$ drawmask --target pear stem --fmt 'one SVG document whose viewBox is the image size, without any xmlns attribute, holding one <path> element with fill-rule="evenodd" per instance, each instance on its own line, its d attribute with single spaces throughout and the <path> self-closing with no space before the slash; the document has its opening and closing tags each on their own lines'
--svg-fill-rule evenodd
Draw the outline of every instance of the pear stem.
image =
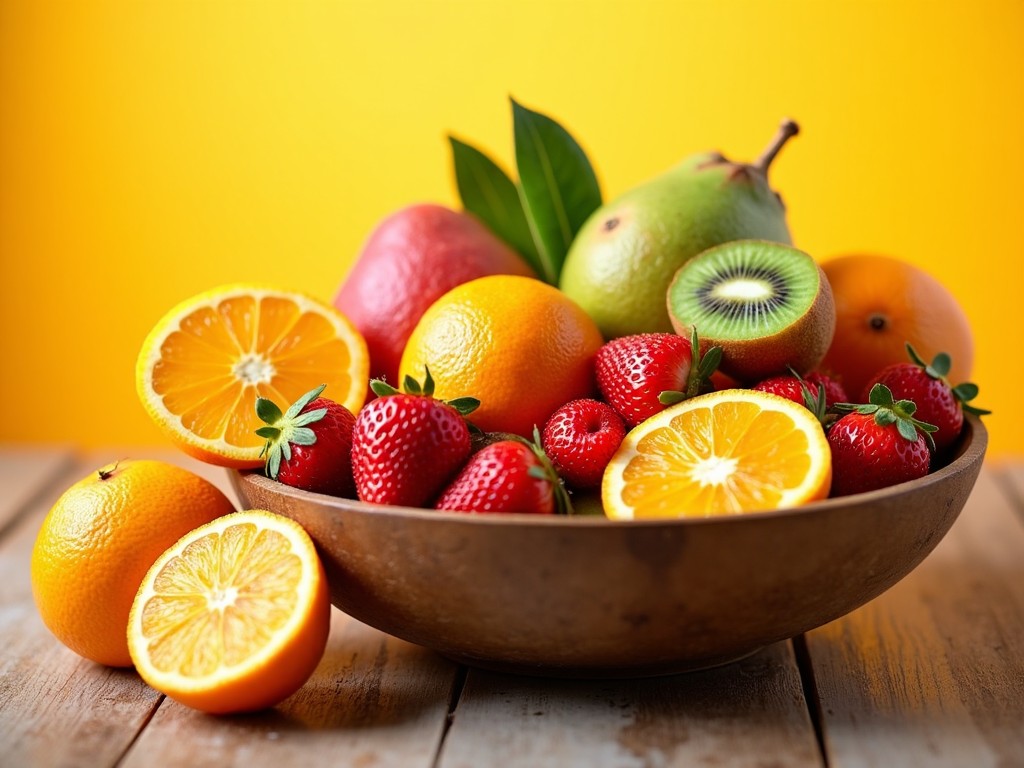
<svg viewBox="0 0 1024 768">
<path fill-rule="evenodd" d="M 799 127 L 797 123 L 791 119 L 787 118 L 782 122 L 778 131 L 771 143 L 762 154 L 754 165 L 766 176 L 770 165 L 785 143 L 792 137 L 799 133 Z"/>
</svg>

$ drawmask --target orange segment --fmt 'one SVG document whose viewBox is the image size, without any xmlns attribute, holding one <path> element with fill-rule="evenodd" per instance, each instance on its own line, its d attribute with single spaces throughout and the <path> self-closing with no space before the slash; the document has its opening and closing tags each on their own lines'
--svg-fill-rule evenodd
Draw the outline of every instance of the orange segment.
<svg viewBox="0 0 1024 768">
<path fill-rule="evenodd" d="M 146 339 L 139 356 L 136 373 L 138 393 L 149 415 L 188 454 L 210 463 L 239 468 L 260 466 L 263 440 L 254 434 L 261 424 L 254 410 L 257 396 L 288 404 L 319 384 L 327 383 L 326 395 L 355 413 L 362 406 L 367 388 L 369 360 L 365 341 L 349 320 L 332 307 L 300 294 L 242 285 L 212 290 L 181 303 L 161 319 Z"/>
<path fill-rule="evenodd" d="M 302 528 L 289 519 L 265 511 L 253 510 L 224 516 L 187 534 L 158 559 L 142 582 L 133 604 L 128 627 L 128 642 L 133 662 L 143 679 L 154 688 L 187 705 L 209 712 L 223 713 L 258 710 L 276 704 L 298 689 L 311 675 L 323 654 L 329 629 L 330 604 L 323 570 L 311 540 Z"/>
<path fill-rule="evenodd" d="M 629 433 L 605 471 L 601 498 L 608 517 L 623 519 L 646 517 L 702 517 L 790 507 L 828 496 L 831 479 L 831 453 L 821 425 L 808 409 L 784 398 L 756 391 L 734 389 L 711 393 L 679 403 L 641 423 Z"/>
</svg>

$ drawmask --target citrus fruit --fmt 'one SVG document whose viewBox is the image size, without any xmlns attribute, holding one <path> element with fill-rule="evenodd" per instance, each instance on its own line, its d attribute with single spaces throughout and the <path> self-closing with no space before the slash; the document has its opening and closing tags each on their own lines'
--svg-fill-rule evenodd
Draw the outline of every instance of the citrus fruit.
<svg viewBox="0 0 1024 768">
<path fill-rule="evenodd" d="M 481 404 L 469 419 L 482 430 L 531 436 L 535 426 L 541 429 L 550 415 L 568 401 L 590 395 L 595 388 L 594 357 L 603 340 L 595 324 L 578 305 L 554 287 L 532 278 L 500 275 L 480 278 L 461 285 L 448 292 L 428 308 L 410 336 L 401 361 L 400 375 L 422 380 L 427 368 L 435 381 L 435 397 L 446 400 L 467 396 L 479 399 Z"/>
<path fill-rule="evenodd" d="M 210 482 L 177 466 L 158 461 L 120 461 L 98 470 L 68 488 L 51 508 L 37 536 L 31 557 L 31 580 L 34 599 L 44 623 L 57 638 L 75 652 L 95 662 L 112 666 L 131 666 L 125 633 L 133 598 L 147 570 L 166 548 L 189 530 L 235 510 L 229 499 Z"/>
<path fill-rule="evenodd" d="M 263 465 L 260 455 L 265 441 L 254 433 L 262 424 L 254 409 L 257 396 L 280 402 L 292 402 L 317 385 L 326 383 L 325 396 L 356 413 L 366 397 L 369 361 L 365 341 L 349 320 L 334 308 L 301 294 L 245 285 L 217 288 L 186 300 L 168 312 L 147 336 L 139 355 L 136 370 L 137 392 L 148 414 L 179 448 L 202 461 L 228 467 L 249 468 Z"/>
<path fill-rule="evenodd" d="M 952 362 L 949 380 L 954 382 L 969 381 L 974 357 L 973 339 L 967 316 L 950 291 L 935 277 L 921 268 L 891 257 L 875 255 L 849 255 L 825 261 L 821 266 L 831 284 L 836 312 L 836 330 L 832 343 L 820 367 L 832 373 L 841 381 L 851 398 L 866 402 L 864 390 L 867 383 L 886 365 L 909 361 L 905 345 L 909 342 L 923 359 L 930 360 L 941 351 L 950 354 Z"/>
<path fill-rule="evenodd" d="M 791 507 L 828 496 L 831 478 L 831 453 L 820 423 L 808 409 L 782 397 L 751 390 L 733 389 L 706 394 L 679 403 L 647 419 L 630 431 L 607 467 L 602 484 L 602 500 L 607 516 L 619 519 L 666 517 L 703 517 Z"/>
<path fill-rule="evenodd" d="M 322 658 L 329 630 L 330 606 L 326 578 L 310 537 L 296 522 L 267 511 L 249 510 L 223 516 L 186 534 L 158 558 L 143 579 L 132 606 L 127 635 L 132 659 L 141 677 L 153 688 L 190 707 L 217 714 L 260 710 L 282 701 L 303 685 Z"/>
</svg>

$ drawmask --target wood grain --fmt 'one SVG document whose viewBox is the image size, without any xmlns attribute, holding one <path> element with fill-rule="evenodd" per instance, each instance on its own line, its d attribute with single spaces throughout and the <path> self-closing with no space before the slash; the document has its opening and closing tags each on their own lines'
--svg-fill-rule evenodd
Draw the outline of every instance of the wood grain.
<svg viewBox="0 0 1024 768">
<path fill-rule="evenodd" d="M 334 610 L 327 652 L 315 673 L 302 689 L 276 708 L 249 716 L 209 717 L 166 698 L 124 761 L 124 768 L 149 768 L 158 754 L 160 766 L 206 766 L 243 765 L 247 768 L 283 768 L 338 764 L 379 768 L 429 768 L 442 738 L 456 666 L 429 651 L 388 636 Z"/>
<path fill-rule="evenodd" d="M 130 745 L 161 697 L 142 683 L 132 671 L 110 669 L 84 660 L 62 646 L 43 625 L 32 600 L 29 567 L 32 545 L 45 513 L 64 489 L 92 470 L 92 462 L 72 462 L 66 471 L 38 485 L 45 472 L 24 472 L 8 478 L 16 494 L 34 500 L 0 542 L 0 635 L 4 638 L 0 651 L 0 763 L 12 766 L 81 766 L 86 754 L 90 765 L 113 765 Z"/>
<path fill-rule="evenodd" d="M 470 670 L 438 768 L 475 768 L 488 765 L 537 768 L 577 765 L 593 768 L 665 768 L 696 765 L 758 766 L 821 766 L 821 762 L 790 643 L 778 643 L 738 663 L 708 671 L 662 678 L 614 681 L 563 681 L 510 676 Z"/>
<path fill-rule="evenodd" d="M 820 702 L 827 753 L 831 766 L 908 766 L 1024 766 L 1024 531 L 1024 527 L 991 472 L 983 472 L 972 496 L 952 530 L 923 564 L 895 587 L 865 607 L 806 636 Z"/>
<path fill-rule="evenodd" d="M 73 452 L 67 448 L 31 448 L 11 446 L 0 446 L 0 488 L 4 489 L 0 495 L 0 532 L 10 524 L 20 512 L 25 511 L 35 496 L 49 488 L 49 482 L 55 479 L 74 462 Z"/>
</svg>

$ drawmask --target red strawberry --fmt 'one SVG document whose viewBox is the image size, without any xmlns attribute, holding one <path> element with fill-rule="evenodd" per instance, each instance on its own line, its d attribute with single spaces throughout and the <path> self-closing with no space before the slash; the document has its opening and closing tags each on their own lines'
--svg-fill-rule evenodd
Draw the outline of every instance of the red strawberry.
<svg viewBox="0 0 1024 768">
<path fill-rule="evenodd" d="M 329 495 L 350 497 L 354 495 L 351 455 L 352 436 L 355 418 L 345 407 L 320 395 L 327 385 L 322 385 L 302 396 L 283 413 L 278 406 L 268 399 L 260 397 L 256 401 L 256 412 L 267 425 L 256 430 L 256 434 L 266 439 L 262 455 L 266 456 L 265 470 L 268 476 L 289 486 Z"/>
<path fill-rule="evenodd" d="M 626 430 L 622 419 L 610 405 L 591 399 L 576 399 L 562 406 L 547 421 L 542 434 L 542 445 L 556 470 L 569 486 L 580 490 L 594 488 L 600 485 L 605 468 L 625 436 Z"/>
<path fill-rule="evenodd" d="M 850 399 L 839 382 L 820 372 L 812 372 L 802 377 L 796 374 L 775 376 L 758 383 L 752 389 L 776 394 L 799 404 L 806 404 L 801 383 L 805 383 L 812 396 L 816 401 L 819 388 L 824 388 L 824 402 L 826 408 L 830 408 L 838 402 L 846 402 Z"/>
<path fill-rule="evenodd" d="M 929 434 L 937 428 L 914 418 L 916 405 L 910 400 L 894 401 L 892 393 L 885 385 L 879 384 L 871 390 L 868 404 L 861 405 L 846 403 L 837 404 L 836 410 L 851 411 L 834 423 L 827 435 L 832 455 L 832 485 L 830 495 L 834 497 L 874 490 L 924 476 L 929 472 L 932 442 Z"/>
<path fill-rule="evenodd" d="M 812 372 L 802 377 L 793 370 L 790 375 L 780 375 L 766 379 L 753 386 L 752 389 L 775 394 L 807 407 L 825 425 L 831 424 L 835 417 L 827 411 L 838 402 L 845 402 L 849 399 L 840 384 L 830 377 L 819 372 Z"/>
<path fill-rule="evenodd" d="M 438 493 L 465 462 L 470 452 L 470 431 L 464 417 L 480 403 L 472 398 L 462 398 L 449 402 L 433 398 L 434 384 L 428 370 L 423 387 L 409 377 L 404 381 L 404 394 L 378 380 L 371 382 L 372 390 L 380 396 L 366 404 L 357 416 L 353 434 L 352 463 L 358 499 L 372 503 L 423 507 L 431 505 Z"/>
<path fill-rule="evenodd" d="M 647 333 L 621 337 L 608 342 L 599 349 L 596 358 L 596 374 L 602 396 L 623 418 L 630 427 L 634 426 L 670 405 L 711 389 L 709 379 L 721 358 L 721 348 L 713 347 L 695 358 L 691 350 L 699 349 L 695 330 L 691 340 L 669 333 Z"/>
<path fill-rule="evenodd" d="M 554 469 L 538 445 L 529 443 L 521 438 L 496 442 L 475 453 L 441 495 L 435 505 L 435 509 L 479 513 L 524 513 L 547 514 L 568 511 L 567 495 Z"/>
<path fill-rule="evenodd" d="M 933 435 L 937 450 L 942 450 L 952 444 L 959 435 L 963 424 L 963 412 L 967 411 L 976 415 L 985 415 L 991 412 L 967 404 L 978 394 L 978 387 L 969 381 L 952 387 L 946 378 L 951 368 L 951 359 L 947 353 L 938 353 L 930 364 L 923 361 L 911 345 L 906 345 L 911 362 L 893 364 L 886 367 L 868 382 L 868 391 L 877 383 L 885 384 L 893 393 L 894 397 L 913 400 L 918 405 L 917 416 L 922 419 L 937 426 L 938 430 Z"/>
</svg>

